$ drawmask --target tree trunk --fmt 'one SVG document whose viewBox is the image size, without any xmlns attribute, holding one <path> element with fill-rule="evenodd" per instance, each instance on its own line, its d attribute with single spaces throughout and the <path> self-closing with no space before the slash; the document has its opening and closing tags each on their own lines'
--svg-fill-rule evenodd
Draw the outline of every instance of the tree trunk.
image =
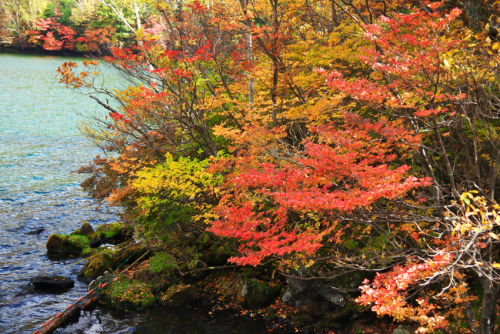
<svg viewBox="0 0 500 334">
<path fill-rule="evenodd" d="M 484 294 L 481 311 L 480 324 L 481 330 L 481 334 L 493 334 L 495 324 L 496 316 L 496 306 L 500 289 L 497 287 L 495 288 L 492 283 L 488 278 L 484 277 L 480 280 L 484 291 Z"/>
</svg>

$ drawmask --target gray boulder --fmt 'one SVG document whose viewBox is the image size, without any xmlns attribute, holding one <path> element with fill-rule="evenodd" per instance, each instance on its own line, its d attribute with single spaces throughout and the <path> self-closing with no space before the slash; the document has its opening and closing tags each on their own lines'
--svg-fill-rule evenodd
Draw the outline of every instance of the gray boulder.
<svg viewBox="0 0 500 334">
<path fill-rule="evenodd" d="M 335 295 L 334 292 L 328 290 L 313 280 L 304 280 L 292 277 L 287 277 L 288 288 L 282 299 L 284 303 L 290 306 L 299 308 L 301 310 L 317 318 L 321 318 L 322 316 L 330 311 L 330 301 L 338 301 L 345 298 L 342 294 Z M 319 290 L 330 298 L 328 300 L 320 294 Z M 326 292 L 330 293 L 328 296 Z"/>
</svg>

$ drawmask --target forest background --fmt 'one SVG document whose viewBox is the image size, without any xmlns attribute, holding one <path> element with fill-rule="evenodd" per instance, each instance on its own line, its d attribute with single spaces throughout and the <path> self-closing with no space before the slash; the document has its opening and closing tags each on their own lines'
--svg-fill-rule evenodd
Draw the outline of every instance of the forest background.
<svg viewBox="0 0 500 334">
<path fill-rule="evenodd" d="M 341 291 L 378 314 L 417 324 L 419 333 L 498 333 L 497 303 L 500 296 L 500 244 L 499 169 L 500 165 L 498 28 L 500 7 L 498 1 L 328 0 L 258 0 L 141 2 L 137 1 L 41 2 L 0 0 L 3 40 L 21 47 L 38 47 L 48 50 L 80 50 L 105 56 L 104 60 L 85 61 L 82 73 L 70 61 L 58 69 L 61 80 L 67 87 L 88 95 L 109 112 L 108 116 L 91 118 L 81 130 L 107 153 L 78 171 L 90 175 L 81 185 L 95 198 L 124 208 L 124 219 L 134 225 L 139 236 L 160 246 L 170 255 L 163 260 L 182 274 L 193 271 L 234 269 L 246 276 L 251 268 L 265 268 L 280 285 L 288 278 L 325 280 L 334 287 L 334 279 L 355 274 L 364 278 L 355 288 Z M 122 91 L 94 85 L 103 62 L 121 72 L 132 84 Z"/>
<path fill-rule="evenodd" d="M 132 3 L 92 0 L 75 1 L 71 0 L 54 1 L 38 0 L 1 0 L 0 5 L 0 45 L 11 50 L 43 52 L 43 50 L 52 51 L 63 51 L 72 53 L 99 52 L 110 46 L 132 46 L 135 41 L 135 31 L 140 28 L 141 22 L 145 22 L 154 8 L 151 4 L 143 3 Z"/>
</svg>

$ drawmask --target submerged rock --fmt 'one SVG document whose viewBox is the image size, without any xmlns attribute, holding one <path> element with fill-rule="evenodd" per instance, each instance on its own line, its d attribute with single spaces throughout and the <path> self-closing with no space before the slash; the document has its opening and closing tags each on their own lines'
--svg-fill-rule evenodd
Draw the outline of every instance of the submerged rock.
<svg viewBox="0 0 500 334">
<path fill-rule="evenodd" d="M 72 279 L 61 276 L 36 276 L 29 281 L 36 289 L 45 290 L 61 290 L 68 289 L 74 287 L 74 282 Z"/>
<path fill-rule="evenodd" d="M 160 301 L 167 306 L 174 307 L 191 303 L 196 300 L 196 290 L 194 286 L 190 285 L 174 285 L 166 291 L 160 295 Z"/>
<path fill-rule="evenodd" d="M 262 307 L 267 304 L 273 299 L 279 295 L 280 291 L 280 287 L 272 287 L 269 283 L 255 279 L 249 279 L 244 281 L 242 285 L 237 294 L 237 298 L 243 307 L 253 309 L 257 309 Z"/>
<path fill-rule="evenodd" d="M 24 234 L 29 235 L 37 235 L 43 232 L 44 230 L 45 232 L 45 228 L 40 228 L 33 230 L 26 233 Z"/>
<path fill-rule="evenodd" d="M 49 238 L 46 244 L 47 249 L 49 253 L 62 254 L 79 254 L 86 248 L 90 247 L 89 240 L 85 236 L 79 235 L 68 235 L 52 234 Z"/>
</svg>

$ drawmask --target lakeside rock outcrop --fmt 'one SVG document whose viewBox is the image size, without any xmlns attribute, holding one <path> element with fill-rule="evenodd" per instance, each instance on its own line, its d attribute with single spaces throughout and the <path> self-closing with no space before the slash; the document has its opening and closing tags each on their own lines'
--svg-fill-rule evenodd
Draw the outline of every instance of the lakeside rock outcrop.
<svg viewBox="0 0 500 334">
<path fill-rule="evenodd" d="M 93 249 L 105 243 L 118 243 L 131 238 L 133 234 L 133 230 L 128 225 L 119 222 L 110 224 L 106 224 L 100 225 L 95 231 L 88 222 L 84 222 L 81 227 L 70 234 L 52 234 L 49 238 L 46 244 L 47 250 L 49 254 L 68 255 L 79 255 L 88 256 L 93 254 Z"/>
<path fill-rule="evenodd" d="M 293 272 L 287 277 L 273 274 L 272 278 L 267 275 L 264 267 L 248 271 L 243 268 L 232 269 L 208 267 L 202 262 L 176 265 L 166 249 L 143 242 L 133 242 L 121 248 L 97 247 L 107 241 L 120 241 L 133 235 L 131 229 L 124 224 L 120 223 L 101 225 L 95 229 L 86 221 L 79 229 L 68 235 L 51 235 L 47 243 L 48 251 L 58 254 L 69 254 L 92 255 L 78 274 L 78 279 L 85 282 L 90 282 L 101 276 L 92 287 L 99 286 L 101 280 L 109 283 L 103 288 L 99 297 L 99 303 L 125 310 L 137 309 L 142 310 L 161 304 L 172 307 L 190 304 L 200 298 L 205 298 L 216 304 L 214 310 L 230 307 L 251 310 L 264 315 L 268 321 L 286 322 L 307 332 L 316 332 L 327 329 L 367 329 L 368 334 L 371 327 L 365 324 L 373 321 L 374 315 L 353 302 L 357 295 L 356 288 L 369 274 L 361 272 L 355 272 L 329 280 L 303 279 L 299 272 Z M 134 263 L 131 269 L 122 271 Z"/>
</svg>

